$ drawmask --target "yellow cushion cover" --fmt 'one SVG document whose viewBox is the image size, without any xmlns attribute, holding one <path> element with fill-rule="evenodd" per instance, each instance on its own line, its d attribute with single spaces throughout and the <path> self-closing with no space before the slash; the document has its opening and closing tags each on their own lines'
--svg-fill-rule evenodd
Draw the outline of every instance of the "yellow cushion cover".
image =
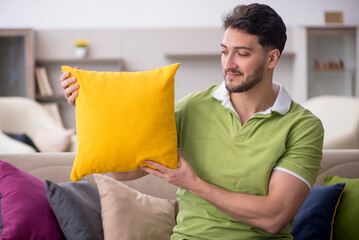
<svg viewBox="0 0 359 240">
<path fill-rule="evenodd" d="M 79 85 L 79 95 L 76 100 L 76 121 L 78 148 L 71 175 L 71 180 L 76 181 L 87 175 L 94 173 L 135 171 L 140 166 L 146 166 L 145 161 L 149 159 L 160 163 L 170 168 L 178 167 L 177 150 L 177 136 L 174 112 L 174 77 L 180 63 L 171 65 L 153 70 L 134 72 L 99 72 L 76 69 L 66 66 L 61 67 L 63 72 L 70 72 L 70 76 L 75 76 Z"/>
</svg>

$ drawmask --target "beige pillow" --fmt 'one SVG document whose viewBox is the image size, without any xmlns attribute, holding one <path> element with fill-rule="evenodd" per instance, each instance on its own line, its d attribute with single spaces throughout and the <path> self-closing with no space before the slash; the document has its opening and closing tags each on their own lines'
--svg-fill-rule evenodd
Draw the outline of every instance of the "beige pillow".
<svg viewBox="0 0 359 240">
<path fill-rule="evenodd" d="M 68 149 L 71 142 L 71 136 L 76 132 L 72 129 L 54 129 L 40 128 L 35 134 L 33 141 L 37 148 L 42 152 L 63 152 L 67 150 Z"/>
<path fill-rule="evenodd" d="M 164 240 L 169 240 L 172 234 L 175 223 L 175 212 L 176 204 L 175 200 L 161 199 L 141 193 L 108 176 L 98 174 L 94 174 L 101 200 L 103 230 L 105 240 L 141 240 L 145 239 Z"/>
</svg>

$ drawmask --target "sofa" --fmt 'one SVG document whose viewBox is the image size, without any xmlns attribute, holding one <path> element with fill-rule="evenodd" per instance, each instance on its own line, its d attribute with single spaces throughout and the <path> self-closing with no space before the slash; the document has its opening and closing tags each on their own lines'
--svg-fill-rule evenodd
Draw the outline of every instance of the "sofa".
<svg viewBox="0 0 359 240">
<path fill-rule="evenodd" d="M 321 96 L 316 96 L 309 99 L 303 103 L 303 107 L 309 110 L 319 118 L 322 122 L 325 132 L 323 148 L 326 149 L 359 149 L 359 98 L 351 96 L 325 95 L 319 95 Z"/>
<path fill-rule="evenodd" d="M 49 181 L 55 184 L 60 184 L 70 182 L 70 175 L 73 162 L 75 158 L 75 153 L 27 153 L 25 154 L 0 154 L 0 161 L 8 163 L 15 167 L 24 171 L 42 180 L 47 180 L 47 188 Z M 167 207 L 166 203 L 171 203 L 174 208 L 169 208 L 174 217 L 179 209 L 175 200 L 176 187 L 152 175 L 148 175 L 140 179 L 123 182 L 115 181 L 129 188 L 122 190 L 131 196 L 132 192 L 127 193 L 127 191 L 138 191 L 142 198 L 137 197 L 140 195 L 135 195 L 136 201 L 144 201 L 142 197 L 147 197 L 151 198 L 147 206 L 158 205 Z M 324 150 L 321 165 L 322 167 L 317 178 L 315 185 L 312 189 L 325 185 L 325 177 L 329 175 L 342 177 L 343 178 L 354 179 L 359 178 L 359 149 L 353 150 Z M 145 227 L 153 222 L 153 219 L 156 214 L 160 215 L 164 213 L 151 213 L 141 216 L 136 221 L 143 222 Z M 84 178 L 89 184 L 100 191 L 97 185 L 98 181 L 98 175 L 89 175 Z M 119 237 L 117 234 L 117 239 L 162 239 L 157 237 L 140 237 L 135 234 L 132 236 L 125 236 Z M 107 181 L 111 181 L 111 174 L 100 174 Z M 336 220 L 334 220 L 334 226 L 330 229 L 330 234 L 335 236 L 335 228 Z M 339 214 L 341 202 L 337 202 L 335 211 Z M 104 207 L 101 197 L 105 197 L 106 193 L 100 192 L 101 206 Z M 103 231 L 105 231 L 108 223 L 103 222 Z M 108 235 L 107 239 L 116 239 L 116 237 Z M 106 219 L 102 215 L 102 221 L 109 221 L 111 218 Z M 341 239 L 358 239 L 358 235 L 356 238 L 345 237 Z M 344 199 L 345 191 L 339 195 Z M 163 239 L 168 239 L 168 232 Z M 124 221 L 131 218 L 129 214 Z M 164 200 L 167 202 L 155 202 L 160 200 Z M 133 204 L 134 199 L 130 202 L 127 204 Z M 149 231 L 146 236 L 151 236 Z M 0 176 L 0 186 L 2 180 Z M 355 214 L 355 208 L 352 213 Z M 140 227 L 134 229 L 142 229 Z M 140 232 L 140 230 L 132 232 Z M 140 211 L 147 211 L 147 209 Z M 162 221 L 162 219 L 155 221 Z M 338 237 L 333 239 L 339 239 Z"/>
<path fill-rule="evenodd" d="M 77 149 L 77 143 L 74 129 L 67 129 L 62 125 L 62 121 L 60 115 L 58 115 L 58 105 L 51 103 L 41 104 L 32 99 L 24 97 L 0 97 L 0 154 L 9 153 L 30 153 L 38 151 L 45 152 L 75 152 Z M 59 120 L 57 122 L 55 116 L 57 116 Z M 52 116 L 49 112 L 54 114 Z"/>
</svg>

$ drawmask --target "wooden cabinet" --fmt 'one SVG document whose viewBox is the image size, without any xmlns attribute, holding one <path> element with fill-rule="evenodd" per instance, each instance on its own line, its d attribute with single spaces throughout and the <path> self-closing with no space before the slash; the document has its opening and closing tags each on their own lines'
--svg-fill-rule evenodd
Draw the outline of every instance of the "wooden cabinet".
<svg viewBox="0 0 359 240">
<path fill-rule="evenodd" d="M 35 98 L 34 71 L 34 34 L 32 29 L 0 29 L 0 96 L 22 96 L 31 98 Z"/>
</svg>

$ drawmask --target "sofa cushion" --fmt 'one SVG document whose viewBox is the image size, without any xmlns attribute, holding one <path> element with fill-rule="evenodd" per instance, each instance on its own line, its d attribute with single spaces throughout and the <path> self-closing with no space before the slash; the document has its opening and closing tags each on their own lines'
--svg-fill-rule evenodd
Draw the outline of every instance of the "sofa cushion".
<svg viewBox="0 0 359 240">
<path fill-rule="evenodd" d="M 326 176 L 325 181 L 325 185 L 330 185 L 338 183 L 345 183 L 346 185 L 335 219 L 334 230 L 334 239 L 339 240 L 343 239 L 348 240 L 354 240 L 358 239 L 359 233 L 358 222 L 359 224 L 359 178 L 353 179 L 344 178 L 337 176 Z"/>
<path fill-rule="evenodd" d="M 61 228 L 67 240 L 79 240 L 77 239 L 99 240 L 103 239 L 103 234 L 101 214 L 101 208 L 99 195 L 96 189 L 86 180 L 82 180 L 75 182 L 70 182 L 57 184 L 48 180 L 45 181 L 46 189 L 46 193 L 51 207 L 55 214 Z"/>
<path fill-rule="evenodd" d="M 120 235 L 122 240 L 145 239 L 168 240 L 173 232 L 173 228 L 175 225 L 175 210 L 176 204 L 175 200 L 161 199 L 141 193 L 107 176 L 96 174 L 94 175 L 100 195 L 102 210 L 102 214 L 104 234 L 105 239 L 118 239 Z"/>
<path fill-rule="evenodd" d="M 292 227 L 292 234 L 295 240 L 327 240 L 332 239 L 333 231 L 333 224 L 336 211 L 340 201 L 345 184 L 340 183 L 330 186 L 314 186 L 311 190 L 305 201 L 299 211 L 296 215 Z"/>
<path fill-rule="evenodd" d="M 0 196 L 1 200 L 0 237 L 2 239 L 63 239 L 63 235 L 47 199 L 45 189 L 45 182 L 21 170 L 6 162 L 0 161 Z"/>
<path fill-rule="evenodd" d="M 74 133 L 74 129 L 54 129 L 46 128 L 42 127 L 37 130 L 34 137 L 33 141 L 37 147 L 41 152 L 62 152 L 66 151 L 69 147 L 71 143 L 71 138 Z"/>
<path fill-rule="evenodd" d="M 11 137 L 11 138 L 26 144 L 30 146 L 36 150 L 36 152 L 40 152 L 31 139 L 28 135 L 24 134 L 17 134 L 4 132 L 7 136 Z"/>
<path fill-rule="evenodd" d="M 172 168 L 176 168 L 178 164 L 177 155 L 177 138 L 174 113 L 174 76 L 180 64 L 175 64 L 162 68 L 139 72 L 98 72 L 75 69 L 66 66 L 62 67 L 63 72 L 70 72 L 70 76 L 75 76 L 79 84 L 79 95 L 76 100 L 76 124 L 78 144 L 78 150 L 71 175 L 71 180 L 77 181 L 87 174 L 136 170 L 140 166 L 146 166 L 145 161 L 150 159 Z"/>
</svg>

